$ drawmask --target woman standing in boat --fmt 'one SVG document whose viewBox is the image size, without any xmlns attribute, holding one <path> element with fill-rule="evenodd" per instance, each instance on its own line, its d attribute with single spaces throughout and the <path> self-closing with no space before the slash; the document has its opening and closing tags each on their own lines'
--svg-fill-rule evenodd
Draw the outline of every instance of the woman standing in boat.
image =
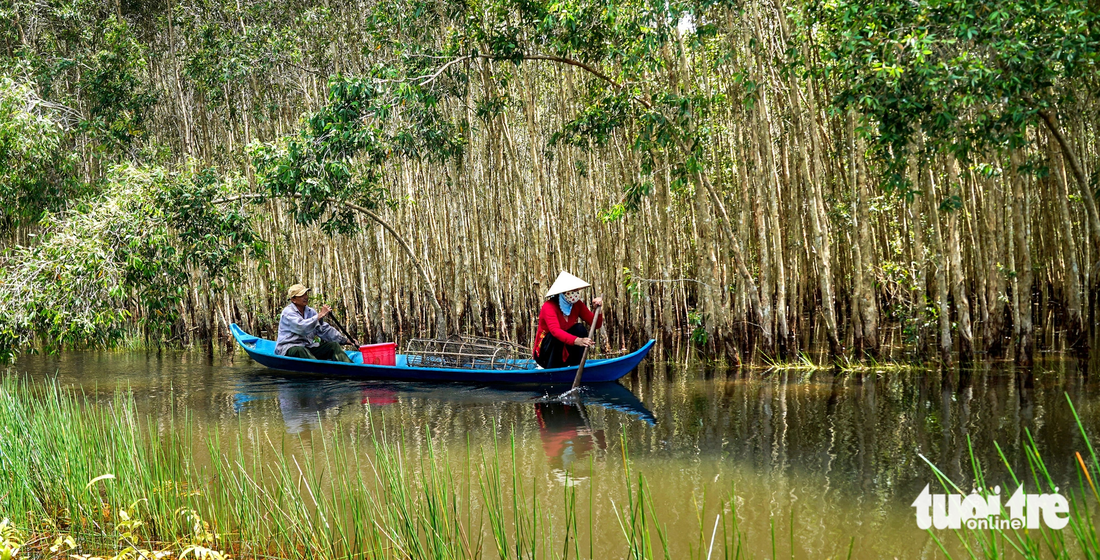
<svg viewBox="0 0 1100 560">
<path fill-rule="evenodd" d="M 541 307 L 533 350 L 535 361 L 544 368 L 553 368 L 579 365 L 583 355 L 583 348 L 596 344 L 588 335 L 588 330 L 585 324 L 591 324 L 595 315 L 581 299 L 580 291 L 591 285 L 572 274 L 562 271 L 546 295 L 547 300 Z M 602 298 L 597 297 L 592 300 L 593 307 L 602 306 Z M 604 318 L 600 317 L 594 327 L 599 328 Z"/>
</svg>

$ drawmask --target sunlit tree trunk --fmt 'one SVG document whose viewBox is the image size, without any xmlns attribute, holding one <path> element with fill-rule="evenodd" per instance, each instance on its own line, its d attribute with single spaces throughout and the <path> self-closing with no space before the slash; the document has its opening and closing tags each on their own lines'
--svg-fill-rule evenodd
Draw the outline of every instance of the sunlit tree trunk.
<svg viewBox="0 0 1100 560">
<path fill-rule="evenodd" d="M 933 275 L 935 290 L 935 303 L 938 314 L 939 334 L 939 350 L 941 362 L 946 365 L 952 363 L 953 340 L 952 342 L 950 313 L 948 301 L 948 264 L 940 221 L 939 198 L 937 194 L 936 183 L 932 166 L 928 165 L 928 171 L 924 175 L 928 195 L 923 201 L 927 218 L 933 224 L 930 232 L 932 256 L 931 263 L 935 267 Z"/>
<path fill-rule="evenodd" d="M 761 117 L 760 109 L 765 103 L 766 92 L 761 92 L 761 99 L 757 102 L 758 110 L 754 111 L 754 140 L 752 148 L 753 166 L 755 171 L 752 183 L 753 196 L 751 208 L 756 239 L 756 255 L 759 265 L 758 277 L 761 303 L 767 311 L 764 315 L 770 320 L 773 316 L 771 303 L 773 299 L 772 277 L 774 268 L 773 261 L 781 259 L 779 255 L 773 256 L 771 249 L 771 235 L 770 218 L 767 214 L 768 201 L 771 179 L 763 154 L 766 150 L 770 150 L 769 139 L 764 129 L 768 126 L 765 119 Z M 766 330 L 771 330 L 774 325 L 770 322 L 762 327 Z M 773 348 L 766 348 L 765 351 L 771 352 Z"/>
<path fill-rule="evenodd" d="M 854 259 L 853 274 L 856 291 L 854 298 L 858 305 L 859 316 L 852 318 L 860 323 L 858 331 L 861 336 L 858 345 L 872 357 L 877 357 L 879 350 L 878 323 L 878 307 L 869 266 L 872 256 L 871 231 L 868 209 L 868 192 L 864 175 L 861 171 L 860 158 L 864 151 L 861 142 L 856 140 L 855 115 L 850 113 L 848 117 L 849 125 L 850 183 L 854 196 L 853 218 L 857 236 L 852 248 Z"/>
<path fill-rule="evenodd" d="M 974 355 L 974 344 L 971 323 L 969 298 L 967 292 L 965 272 L 962 261 L 959 220 L 960 214 L 966 211 L 966 206 L 962 197 L 963 187 L 958 173 L 957 162 L 952 158 L 947 158 L 947 164 L 949 183 L 944 192 L 958 197 L 960 206 L 947 214 L 949 234 L 948 251 L 950 262 L 950 278 L 951 294 L 955 304 L 956 312 L 956 319 L 961 339 L 960 349 L 962 361 L 969 361 Z"/>
</svg>

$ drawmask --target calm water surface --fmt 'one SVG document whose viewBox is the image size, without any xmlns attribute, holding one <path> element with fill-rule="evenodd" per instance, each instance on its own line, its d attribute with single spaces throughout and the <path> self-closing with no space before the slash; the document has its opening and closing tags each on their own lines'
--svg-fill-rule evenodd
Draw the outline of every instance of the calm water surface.
<svg viewBox="0 0 1100 560">
<path fill-rule="evenodd" d="M 646 476 L 674 558 L 707 557 L 700 541 L 709 539 L 720 502 L 732 493 L 745 545 L 755 558 L 772 557 L 772 529 L 776 534 L 776 557 L 806 558 L 846 557 L 854 536 L 853 558 L 936 558 L 941 554 L 929 535 L 917 528 L 911 503 L 925 485 L 936 481 L 922 454 L 967 489 L 971 476 L 968 440 L 990 481 L 1007 487 L 1012 479 L 993 445 L 996 441 L 1017 473 L 1027 471 L 1023 443 L 1031 432 L 1057 484 L 1065 488 L 1077 485 L 1074 452 L 1087 450 L 1065 398 L 1069 394 L 1094 442 L 1100 442 L 1100 393 L 1097 382 L 1078 372 L 1075 363 L 1050 358 L 1026 373 L 996 362 L 961 371 L 916 370 L 849 373 L 717 369 L 702 365 L 647 363 L 617 384 L 588 389 L 580 406 L 553 402 L 542 390 L 463 385 L 394 383 L 280 374 L 254 364 L 243 353 L 211 358 L 199 353 L 84 353 L 23 357 L 12 370 L 82 388 L 89 395 L 108 400 L 118 387 L 132 389 L 140 412 L 165 418 L 187 408 L 200 433 L 233 434 L 245 429 L 283 440 L 290 449 L 308 453 L 318 432 L 362 424 L 406 431 L 410 446 L 424 446 L 427 433 L 455 469 L 468 468 L 468 450 L 515 436 L 517 468 L 539 491 L 548 518 L 560 515 L 560 495 L 572 472 L 584 518 L 579 523 L 582 533 L 594 526 L 592 549 L 596 558 L 624 557 L 624 539 L 614 512 L 628 500 L 622 460 L 624 442 L 634 470 Z"/>
</svg>

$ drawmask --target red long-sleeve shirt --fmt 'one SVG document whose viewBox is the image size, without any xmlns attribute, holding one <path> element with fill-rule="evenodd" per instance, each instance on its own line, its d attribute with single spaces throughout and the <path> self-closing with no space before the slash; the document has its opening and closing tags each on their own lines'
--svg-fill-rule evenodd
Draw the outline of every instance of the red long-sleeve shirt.
<svg viewBox="0 0 1100 560">
<path fill-rule="evenodd" d="M 550 334 L 568 346 L 572 346 L 578 337 L 565 331 L 581 320 L 590 325 L 594 319 L 594 314 L 583 301 L 579 301 L 572 305 L 571 311 L 568 317 L 563 314 L 557 301 L 556 297 L 545 302 L 540 311 L 538 325 L 533 352 L 537 356 L 545 335 Z M 596 324 L 597 329 L 602 325 L 603 319 L 602 314 Z"/>
</svg>

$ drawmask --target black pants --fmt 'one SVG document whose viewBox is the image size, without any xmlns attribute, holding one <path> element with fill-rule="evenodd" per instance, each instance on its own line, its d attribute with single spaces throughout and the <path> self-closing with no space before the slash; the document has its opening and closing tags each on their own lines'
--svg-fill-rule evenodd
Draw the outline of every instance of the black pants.
<svg viewBox="0 0 1100 560">
<path fill-rule="evenodd" d="M 303 346 L 294 346 L 287 349 L 285 353 L 286 356 L 308 359 L 314 359 L 347 362 L 351 362 L 339 343 L 335 342 L 325 342 L 314 348 L 310 349 Z"/>
<path fill-rule="evenodd" d="M 548 332 L 541 343 L 536 361 L 539 365 L 547 369 L 552 368 L 574 366 L 579 365 L 582 358 L 584 347 L 567 345 Z M 588 330 L 583 323 L 578 322 L 565 331 L 581 338 L 588 336 Z M 567 349 L 567 355 L 563 361 L 563 349 Z"/>
</svg>

